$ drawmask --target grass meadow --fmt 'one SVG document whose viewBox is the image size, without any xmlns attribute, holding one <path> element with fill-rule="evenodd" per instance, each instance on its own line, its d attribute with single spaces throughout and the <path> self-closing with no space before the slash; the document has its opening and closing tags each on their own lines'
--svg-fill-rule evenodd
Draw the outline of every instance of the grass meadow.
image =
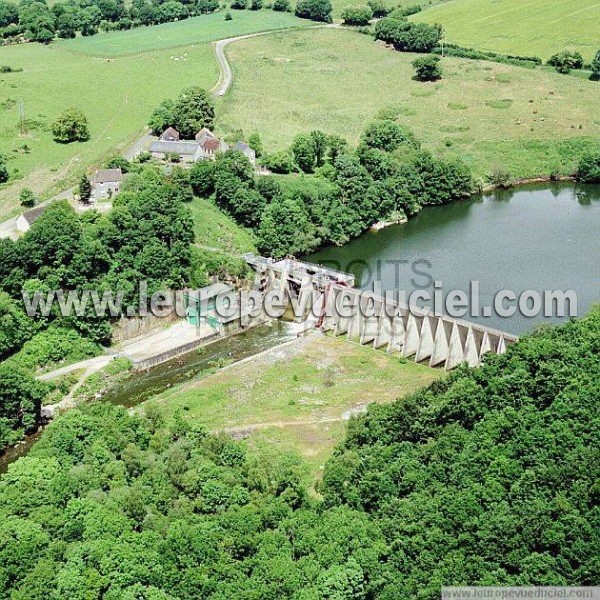
<svg viewBox="0 0 600 600">
<path fill-rule="evenodd" d="M 211 430 L 227 429 L 248 439 L 251 445 L 297 453 L 307 466 L 307 481 L 312 482 L 334 447 L 344 436 L 345 423 L 341 418 L 346 411 L 360 408 L 371 402 L 390 402 L 416 390 L 441 376 L 443 372 L 339 338 L 313 338 L 301 339 L 295 348 L 290 347 L 172 388 L 149 402 L 158 404 L 168 420 L 178 411 L 185 420 L 202 424 Z"/>
<path fill-rule="evenodd" d="M 430 23 L 441 23 L 446 33 L 445 39 L 450 42 L 488 51 L 537 56 L 545 60 L 563 48 L 576 48 L 590 61 L 600 46 L 600 1 L 592 0 L 456 0 L 429 8 L 414 16 L 414 20 Z"/>
<path fill-rule="evenodd" d="M 142 27 L 127 31 L 108 32 L 92 36 L 59 41 L 57 44 L 71 51 L 98 56 L 113 57 L 156 50 L 175 48 L 195 44 L 203 44 L 230 37 L 269 30 L 314 25 L 311 21 L 300 19 L 289 13 L 276 12 L 268 10 L 260 11 L 235 11 L 231 11 L 234 20 L 225 21 L 223 12 L 210 14 L 149 27 Z"/>
<path fill-rule="evenodd" d="M 242 129 L 246 132 L 260 131 L 267 152 L 288 146 L 296 133 L 316 129 L 342 135 L 351 143 L 356 143 L 367 122 L 383 107 L 392 107 L 399 121 L 409 126 L 428 148 L 442 155 L 459 155 L 480 175 L 485 175 L 497 166 L 509 169 L 514 178 L 543 175 L 557 169 L 567 173 L 572 169 L 574 158 L 581 149 L 597 143 L 600 132 L 600 86 L 596 83 L 541 70 L 532 70 L 493 63 L 450 58 L 443 60 L 444 78 L 436 83 L 413 82 L 414 69 L 411 64 L 416 55 L 393 51 L 373 42 L 372 38 L 350 30 L 317 29 L 282 33 L 238 42 L 227 49 L 234 72 L 234 84 L 219 106 L 219 125 L 222 130 Z"/>
<path fill-rule="evenodd" d="M 57 45 L 26 44 L 0 48 L 0 63 L 23 68 L 23 72 L 0 75 L 0 150 L 9 160 L 11 176 L 23 177 L 20 181 L 11 180 L 0 191 L 0 216 L 7 217 L 18 209 L 18 189 L 29 186 L 37 193 L 50 193 L 58 184 L 67 180 L 74 181 L 85 168 L 99 163 L 107 156 L 125 147 L 139 135 L 153 109 L 164 97 L 176 95 L 183 87 L 193 84 L 211 87 L 218 78 L 218 69 L 211 46 L 207 44 L 186 49 L 186 60 L 173 61 L 173 53 L 165 50 L 145 53 L 142 60 L 139 56 L 104 59 L 72 53 Z M 58 144 L 52 140 L 51 124 L 62 111 L 70 106 L 80 109 L 88 117 L 91 139 L 84 143 Z M 26 135 L 20 135 L 17 103 L 19 98 L 23 98 L 28 130 Z"/>
</svg>

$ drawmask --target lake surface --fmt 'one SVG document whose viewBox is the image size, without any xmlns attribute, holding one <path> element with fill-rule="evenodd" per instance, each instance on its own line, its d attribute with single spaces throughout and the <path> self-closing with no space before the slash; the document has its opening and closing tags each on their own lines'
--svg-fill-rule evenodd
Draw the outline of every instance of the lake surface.
<svg viewBox="0 0 600 600">
<path fill-rule="evenodd" d="M 427 289 L 433 297 L 433 280 L 442 281 L 444 294 L 451 290 L 469 291 L 471 280 L 479 280 L 480 306 L 493 304 L 493 297 L 499 290 L 512 290 L 517 296 L 526 290 L 574 290 L 577 295 L 578 315 L 586 314 L 592 304 L 600 301 L 600 186 L 586 186 L 563 183 L 531 186 L 488 194 L 466 201 L 438 207 L 427 207 L 406 224 L 390 227 L 378 232 L 369 232 L 340 248 L 328 247 L 310 256 L 307 260 L 354 273 L 361 288 L 371 289 L 375 280 L 380 281 L 382 290 L 405 290 L 409 294 L 417 289 Z M 490 317 L 465 315 L 464 319 L 474 321 L 511 333 L 520 334 L 541 322 L 558 322 L 565 318 L 525 317 L 517 312 L 513 317 L 504 318 L 492 313 Z"/>
</svg>

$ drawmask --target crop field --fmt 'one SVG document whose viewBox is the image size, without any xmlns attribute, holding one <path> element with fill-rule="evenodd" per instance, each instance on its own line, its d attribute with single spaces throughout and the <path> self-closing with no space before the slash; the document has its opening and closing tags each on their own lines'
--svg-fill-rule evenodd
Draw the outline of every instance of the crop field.
<svg viewBox="0 0 600 600">
<path fill-rule="evenodd" d="M 289 13 L 276 12 L 268 10 L 260 11 L 245 11 L 232 11 L 233 20 L 225 22 L 223 13 L 215 13 L 149 27 L 142 27 L 127 31 L 109 32 L 87 37 L 78 37 L 73 39 L 59 41 L 57 45 L 76 52 L 98 56 L 113 57 L 150 51 L 207 43 L 226 38 L 252 33 L 276 29 L 314 25 L 311 21 L 300 19 Z"/>
<path fill-rule="evenodd" d="M 486 175 L 497 165 L 508 169 L 515 178 L 547 174 L 554 170 L 569 172 L 578 151 L 597 142 L 600 131 L 600 88 L 597 83 L 545 71 L 520 68 L 488 62 L 449 58 L 443 60 L 444 78 L 436 83 L 420 83 L 413 80 L 412 54 L 396 52 L 373 42 L 369 36 L 342 29 L 322 29 L 307 31 L 297 31 L 241 41 L 227 48 L 234 72 L 234 84 L 219 108 L 219 126 L 224 130 L 240 129 L 261 132 L 266 152 L 288 146 L 296 133 L 317 129 L 342 135 L 351 143 L 356 143 L 367 122 L 382 108 L 391 107 L 398 120 L 412 129 L 428 148 L 442 155 L 458 155 L 471 165 L 478 175 Z"/>
<path fill-rule="evenodd" d="M 345 432 L 344 413 L 363 410 L 369 402 L 389 402 L 414 391 L 443 375 L 443 372 L 340 339 L 311 336 L 245 363 L 173 388 L 148 402 L 158 404 L 168 419 L 178 412 L 186 420 L 201 424 L 212 430 L 225 430 L 239 438 L 246 438 L 253 446 L 274 448 L 299 454 L 307 466 L 307 481 L 312 481 Z"/>
<path fill-rule="evenodd" d="M 418 21 L 443 24 L 447 41 L 483 50 L 517 54 L 538 56 L 544 60 L 562 49 L 569 48 L 579 50 L 589 61 L 600 47 L 600 2 L 593 0 L 456 0 L 425 10 L 412 18 Z"/>
</svg>

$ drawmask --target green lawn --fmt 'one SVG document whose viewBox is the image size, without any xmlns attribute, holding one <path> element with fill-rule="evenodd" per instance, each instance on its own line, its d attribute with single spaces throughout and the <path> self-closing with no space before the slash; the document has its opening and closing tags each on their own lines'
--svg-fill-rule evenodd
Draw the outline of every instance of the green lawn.
<svg viewBox="0 0 600 600">
<path fill-rule="evenodd" d="M 208 200 L 199 198 L 195 198 L 190 206 L 194 223 L 195 240 L 201 247 L 210 248 L 217 248 L 228 252 L 237 255 L 249 252 L 256 252 L 250 231 L 243 229 Z"/>
<path fill-rule="evenodd" d="M 444 374 L 440 371 L 340 339 L 314 337 L 297 342 L 297 346 L 275 351 L 246 363 L 229 368 L 171 389 L 150 401 L 159 405 L 169 420 L 178 410 L 184 419 L 203 424 L 211 430 L 234 429 L 235 437 L 247 437 L 250 443 L 259 446 L 274 446 L 281 450 L 296 452 L 305 460 L 311 476 L 307 481 L 313 481 L 320 468 L 344 434 L 346 424 L 341 418 L 346 411 L 359 408 L 371 402 L 389 402 L 416 390 Z"/>
<path fill-rule="evenodd" d="M 395 107 L 399 121 L 409 126 L 425 142 L 425 146 L 440 154 L 461 156 L 480 175 L 489 173 L 496 164 L 508 168 L 514 177 L 548 174 L 557 167 L 568 172 L 573 168 L 573 158 L 581 148 L 597 142 L 600 131 L 600 86 L 596 83 L 544 71 L 527 69 L 493 63 L 447 58 L 443 60 L 444 78 L 436 84 L 413 82 L 415 55 L 393 51 L 373 42 L 372 38 L 349 30 L 320 29 L 308 31 L 297 31 L 241 41 L 227 49 L 234 72 L 234 84 L 219 108 L 219 126 L 224 130 L 242 128 L 245 132 L 260 131 L 267 151 L 286 147 L 296 133 L 317 128 L 342 135 L 351 143 L 356 143 L 367 122 L 383 107 Z"/>
<path fill-rule="evenodd" d="M 232 11 L 233 20 L 225 22 L 223 13 L 215 13 L 149 27 L 142 27 L 127 31 L 109 32 L 87 37 L 80 37 L 56 43 L 69 50 L 92 55 L 111 57 L 203 43 L 246 34 L 276 29 L 314 25 L 311 21 L 300 19 L 291 14 L 266 10 L 262 11 Z M 178 58 L 184 61 L 187 54 L 183 53 Z"/>
<path fill-rule="evenodd" d="M 429 23 L 440 23 L 444 26 L 447 41 L 484 50 L 538 56 L 545 60 L 563 48 L 576 48 L 589 61 L 600 47 L 600 2 L 593 0 L 456 0 L 428 9 L 412 18 Z"/>
</svg>

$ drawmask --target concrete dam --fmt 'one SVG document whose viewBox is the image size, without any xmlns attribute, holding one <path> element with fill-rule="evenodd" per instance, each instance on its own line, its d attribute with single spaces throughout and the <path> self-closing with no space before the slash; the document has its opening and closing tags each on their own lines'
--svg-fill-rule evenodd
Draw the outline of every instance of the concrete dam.
<svg viewBox="0 0 600 600">
<path fill-rule="evenodd" d="M 290 258 L 277 261 L 249 254 L 244 257 L 256 273 L 255 289 L 263 294 L 276 291 L 282 294 L 294 312 L 295 319 L 332 333 L 337 336 L 345 335 L 353 341 L 405 357 L 413 357 L 415 361 L 450 370 L 464 362 L 473 367 L 480 365 L 485 353 L 503 354 L 509 346 L 518 340 L 516 336 L 477 324 L 405 305 L 355 288 L 353 275 Z"/>
</svg>

